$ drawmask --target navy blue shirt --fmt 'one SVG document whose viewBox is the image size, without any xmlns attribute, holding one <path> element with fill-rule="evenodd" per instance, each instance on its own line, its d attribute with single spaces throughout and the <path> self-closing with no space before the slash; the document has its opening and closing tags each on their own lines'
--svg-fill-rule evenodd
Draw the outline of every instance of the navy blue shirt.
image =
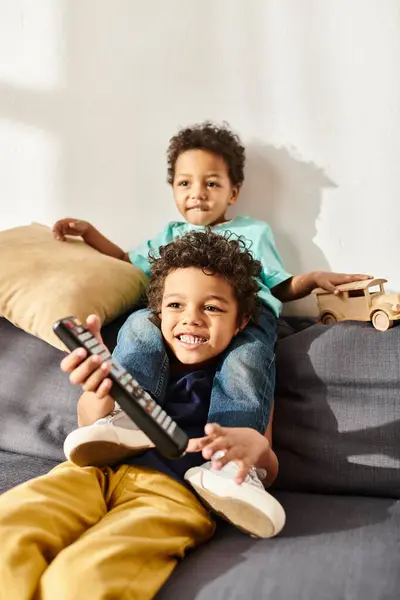
<svg viewBox="0 0 400 600">
<path fill-rule="evenodd" d="M 204 436 L 204 428 L 207 422 L 213 380 L 215 373 L 215 365 L 198 370 L 182 373 L 177 373 L 170 376 L 163 408 L 177 423 L 186 433 L 191 438 Z M 174 460 L 167 459 L 155 449 L 151 449 L 124 461 L 124 464 L 147 467 L 164 473 L 182 482 L 184 473 L 191 467 L 201 465 L 204 461 L 201 452 L 189 453 L 180 459 Z"/>
</svg>

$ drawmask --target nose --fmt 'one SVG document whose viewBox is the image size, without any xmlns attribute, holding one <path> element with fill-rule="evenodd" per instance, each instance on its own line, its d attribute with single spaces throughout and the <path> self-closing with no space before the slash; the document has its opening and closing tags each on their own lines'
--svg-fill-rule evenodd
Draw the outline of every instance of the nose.
<svg viewBox="0 0 400 600">
<path fill-rule="evenodd" d="M 201 311 L 198 307 L 192 306 L 187 306 L 182 317 L 182 324 L 184 325 L 197 326 L 201 326 L 203 323 L 203 316 Z"/>
<path fill-rule="evenodd" d="M 204 199 L 206 196 L 206 189 L 205 185 L 201 182 L 194 182 L 191 188 L 191 198 L 194 199 Z"/>
</svg>

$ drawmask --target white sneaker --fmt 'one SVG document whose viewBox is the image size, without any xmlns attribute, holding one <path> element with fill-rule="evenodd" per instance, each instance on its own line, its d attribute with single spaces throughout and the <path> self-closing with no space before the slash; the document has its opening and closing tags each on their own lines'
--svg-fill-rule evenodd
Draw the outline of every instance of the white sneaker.
<svg viewBox="0 0 400 600">
<path fill-rule="evenodd" d="M 122 410 L 118 409 L 107 416 L 97 421 L 92 425 L 76 429 L 67 436 L 64 443 L 64 452 L 67 459 L 79 466 L 104 466 L 119 462 L 144 450 L 155 447 L 152 442 Z"/>
<path fill-rule="evenodd" d="M 211 461 L 200 466 L 189 469 L 184 475 L 184 479 L 190 483 L 198 495 L 219 515 L 239 528 L 255 537 L 268 538 L 277 535 L 282 529 L 285 523 L 285 512 L 280 503 L 266 491 L 258 476 L 255 467 L 251 470 L 245 481 L 240 485 L 236 484 L 234 480 L 238 472 L 238 467 L 236 463 L 230 462 L 219 471 L 213 470 Z"/>
</svg>

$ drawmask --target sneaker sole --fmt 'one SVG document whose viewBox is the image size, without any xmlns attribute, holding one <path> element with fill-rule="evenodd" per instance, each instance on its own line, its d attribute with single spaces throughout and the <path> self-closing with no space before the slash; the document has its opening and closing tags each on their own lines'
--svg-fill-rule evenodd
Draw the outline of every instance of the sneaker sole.
<svg viewBox="0 0 400 600">
<path fill-rule="evenodd" d="M 134 448 L 112 442 L 100 441 L 93 441 L 84 443 L 75 447 L 69 454 L 68 459 L 79 467 L 93 466 L 102 467 L 115 464 L 121 462 L 126 459 L 151 448 L 148 444 L 142 447 L 139 446 Z"/>
<path fill-rule="evenodd" d="M 269 538 L 279 534 L 284 526 L 286 518 L 284 509 L 278 501 L 266 491 L 246 490 L 232 481 L 223 480 L 219 474 L 210 472 L 203 473 L 202 467 L 193 467 L 186 472 L 184 478 L 193 488 L 195 492 L 204 502 L 208 506 L 222 518 L 233 524 L 239 529 L 257 538 Z"/>
<path fill-rule="evenodd" d="M 192 486 L 198 495 L 205 503 L 210 508 L 222 518 L 229 522 L 242 531 L 256 538 L 269 538 L 276 535 L 276 529 L 273 522 L 265 513 L 243 501 L 235 498 L 224 498 L 213 493 L 207 490 L 202 487 L 192 483 Z"/>
<path fill-rule="evenodd" d="M 122 428 L 106 426 L 94 426 L 89 428 L 83 428 L 77 429 L 68 435 L 64 443 L 64 451 L 66 458 L 78 466 L 97 466 L 101 467 L 117 463 L 127 458 L 154 447 L 154 445 L 144 433 L 140 430 L 126 430 Z"/>
</svg>

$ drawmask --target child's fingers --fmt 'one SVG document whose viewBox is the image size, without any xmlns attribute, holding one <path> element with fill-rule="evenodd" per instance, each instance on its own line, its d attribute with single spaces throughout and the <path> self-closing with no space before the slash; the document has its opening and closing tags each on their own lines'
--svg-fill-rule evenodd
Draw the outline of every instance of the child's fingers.
<svg viewBox="0 0 400 600">
<path fill-rule="evenodd" d="M 235 482 L 239 485 L 243 483 L 249 473 L 251 466 L 247 461 L 243 460 L 241 461 L 237 461 L 237 464 L 239 468 L 237 475 L 235 478 Z"/>
<path fill-rule="evenodd" d="M 205 427 L 205 431 L 206 435 L 210 437 L 214 436 L 221 435 L 223 428 L 219 425 L 215 423 L 207 423 Z"/>
<path fill-rule="evenodd" d="M 70 230 L 73 234 L 77 234 L 80 235 L 84 232 L 86 223 L 78 220 L 79 221 L 71 221 L 67 224 Z"/>
<path fill-rule="evenodd" d="M 86 359 L 87 355 L 87 351 L 83 348 L 78 348 L 73 351 L 69 354 L 61 361 L 60 366 L 61 370 L 65 372 L 71 372 L 75 369 Z"/>
<path fill-rule="evenodd" d="M 109 395 L 112 385 L 112 380 L 108 378 L 105 378 L 101 383 L 98 388 L 96 392 L 96 394 L 99 399 L 103 399 Z"/>
<path fill-rule="evenodd" d="M 372 279 L 374 278 L 370 276 L 365 274 L 350 274 L 344 275 L 346 274 L 341 274 L 346 281 L 351 282 L 361 281 L 363 280 Z"/>
<path fill-rule="evenodd" d="M 228 463 L 235 460 L 235 461 L 242 460 L 243 452 L 242 447 L 235 446 L 225 450 L 221 448 L 219 449 L 224 451 L 224 455 L 216 459 L 212 460 L 212 465 L 216 470 L 220 470 L 223 467 Z M 204 457 L 204 451 L 203 454 Z"/>
<path fill-rule="evenodd" d="M 188 444 L 185 451 L 191 453 L 198 452 L 200 448 L 198 447 L 199 438 L 191 438 L 193 439 L 189 439 Z"/>
<path fill-rule="evenodd" d="M 100 356 L 95 355 L 88 358 L 82 363 L 71 371 L 69 376 L 70 382 L 74 385 L 78 385 L 83 384 L 94 371 L 100 367 L 101 361 Z"/>
<path fill-rule="evenodd" d="M 64 236 L 61 228 L 57 222 L 53 227 L 52 229 L 53 235 L 55 238 L 60 240 L 65 237 Z"/>
<path fill-rule="evenodd" d="M 200 452 L 206 446 L 210 443 L 209 437 L 205 436 L 206 437 L 198 438 L 193 438 L 189 440 L 188 445 L 186 449 L 186 452 Z"/>
<path fill-rule="evenodd" d="M 92 372 L 90 376 L 86 378 L 84 382 L 82 387 L 84 391 L 97 391 L 100 385 L 103 381 L 109 374 L 110 370 L 110 365 L 107 363 L 103 363 L 97 368 Z"/>
<path fill-rule="evenodd" d="M 204 448 L 202 452 L 204 458 L 208 460 L 217 452 L 222 451 L 226 452 L 231 449 L 231 444 L 227 438 L 220 435 L 219 437 L 207 444 Z"/>
<path fill-rule="evenodd" d="M 203 450 L 203 449 L 214 441 L 215 437 L 211 435 L 207 435 L 199 438 L 193 438 L 189 440 L 188 445 L 185 452 L 198 452 Z M 205 428 L 206 433 L 210 432 L 211 433 L 220 429 L 219 426 L 214 427 L 212 424 L 207 424 Z"/>
<path fill-rule="evenodd" d="M 101 322 L 99 316 L 95 314 L 92 314 L 87 317 L 86 322 L 86 326 L 87 328 L 97 340 L 99 342 L 103 345 L 103 342 L 102 337 L 100 332 L 101 330 Z"/>
<path fill-rule="evenodd" d="M 322 288 L 326 291 L 333 293 L 339 292 L 335 286 L 330 281 L 326 280 L 327 281 L 323 281 L 320 286 Z"/>
</svg>

